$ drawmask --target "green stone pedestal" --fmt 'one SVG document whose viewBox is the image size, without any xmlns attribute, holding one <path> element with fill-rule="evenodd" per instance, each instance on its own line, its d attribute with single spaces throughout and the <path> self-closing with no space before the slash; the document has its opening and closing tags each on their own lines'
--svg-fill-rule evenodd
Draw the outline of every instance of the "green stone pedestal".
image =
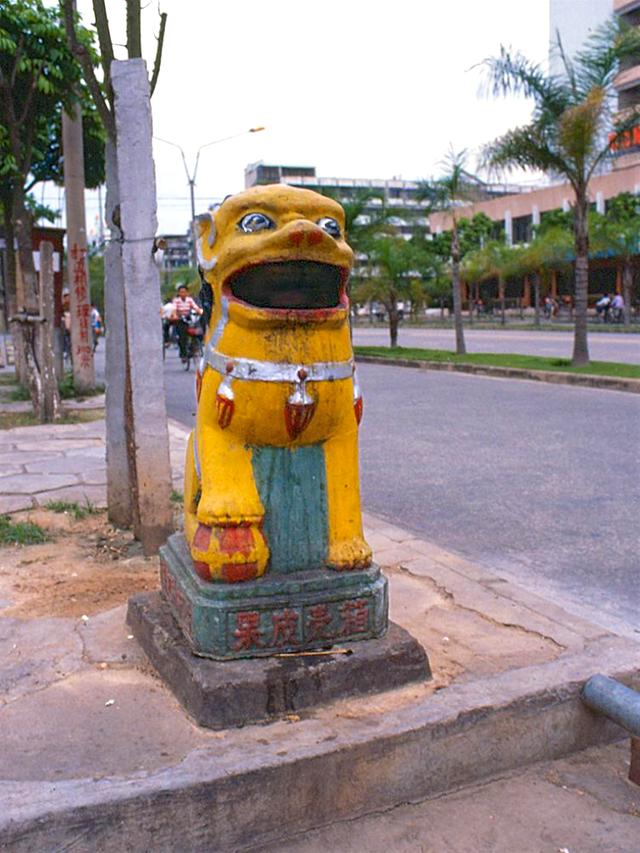
<svg viewBox="0 0 640 853">
<path fill-rule="evenodd" d="M 286 574 L 269 574 L 255 581 L 233 584 L 207 583 L 195 574 L 187 545 L 182 534 L 174 534 L 160 550 L 162 591 L 194 654 L 219 660 L 228 660 L 321 649 L 348 642 L 378 638 L 386 633 L 388 618 L 387 580 L 376 565 L 364 570 L 345 572 L 318 569 Z"/>
</svg>

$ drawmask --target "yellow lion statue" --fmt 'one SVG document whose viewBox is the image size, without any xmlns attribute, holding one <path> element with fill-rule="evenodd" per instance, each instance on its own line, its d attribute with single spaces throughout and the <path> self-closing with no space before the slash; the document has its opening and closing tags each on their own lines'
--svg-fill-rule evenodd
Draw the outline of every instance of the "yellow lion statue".
<svg viewBox="0 0 640 853">
<path fill-rule="evenodd" d="M 185 533 L 197 574 L 204 580 L 230 582 L 253 580 L 268 572 L 286 572 L 323 568 L 345 570 L 366 568 L 371 562 L 371 550 L 363 538 L 359 490 L 357 434 L 363 403 L 356 379 L 348 319 L 349 307 L 346 288 L 354 254 L 345 241 L 344 211 L 337 202 L 314 192 L 285 185 L 257 186 L 226 199 L 215 212 L 198 218 L 196 225 L 197 246 L 208 318 L 204 355 L 197 379 L 198 409 L 196 427 L 189 440 L 185 478 Z"/>
</svg>

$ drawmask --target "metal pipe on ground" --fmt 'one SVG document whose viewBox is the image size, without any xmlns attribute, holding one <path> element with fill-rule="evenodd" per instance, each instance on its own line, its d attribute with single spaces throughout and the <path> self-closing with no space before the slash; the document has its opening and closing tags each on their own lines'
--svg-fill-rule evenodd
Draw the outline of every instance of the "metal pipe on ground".
<svg viewBox="0 0 640 853">
<path fill-rule="evenodd" d="M 599 674 L 589 679 L 584 686 L 581 693 L 582 700 L 591 710 L 603 714 L 613 721 L 627 730 L 631 736 L 631 756 L 629 774 L 629 780 L 640 786 L 640 693 L 609 677 Z"/>
</svg>

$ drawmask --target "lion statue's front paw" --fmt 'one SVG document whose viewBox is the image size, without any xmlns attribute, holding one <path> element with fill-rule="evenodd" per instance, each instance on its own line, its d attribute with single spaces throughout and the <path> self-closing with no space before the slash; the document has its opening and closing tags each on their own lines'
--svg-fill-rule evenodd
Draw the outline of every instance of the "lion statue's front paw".
<svg viewBox="0 0 640 853">
<path fill-rule="evenodd" d="M 330 568 L 338 571 L 347 570 L 364 569 L 371 565 L 372 559 L 372 551 L 368 544 L 362 538 L 354 537 L 353 539 L 345 540 L 334 543 L 329 546 L 328 565 Z"/>
<path fill-rule="evenodd" d="M 204 580 L 227 582 L 231 583 L 252 580 L 264 575 L 269 557 L 269 551 L 260 524 L 218 525 L 210 526 L 199 523 L 190 542 L 190 548 L 196 573 Z"/>
</svg>

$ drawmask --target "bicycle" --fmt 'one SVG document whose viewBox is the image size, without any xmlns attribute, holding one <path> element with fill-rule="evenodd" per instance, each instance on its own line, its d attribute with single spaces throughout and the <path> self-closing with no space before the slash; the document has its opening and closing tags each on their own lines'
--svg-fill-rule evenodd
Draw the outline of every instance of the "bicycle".
<svg viewBox="0 0 640 853">
<path fill-rule="evenodd" d="M 185 371 L 189 371 L 192 359 L 196 370 L 203 353 L 202 339 L 203 337 L 203 330 L 200 316 L 195 311 L 191 311 L 186 317 L 180 319 L 179 323 L 184 324 L 187 338 L 185 345 L 186 356 L 181 357 Z"/>
</svg>

